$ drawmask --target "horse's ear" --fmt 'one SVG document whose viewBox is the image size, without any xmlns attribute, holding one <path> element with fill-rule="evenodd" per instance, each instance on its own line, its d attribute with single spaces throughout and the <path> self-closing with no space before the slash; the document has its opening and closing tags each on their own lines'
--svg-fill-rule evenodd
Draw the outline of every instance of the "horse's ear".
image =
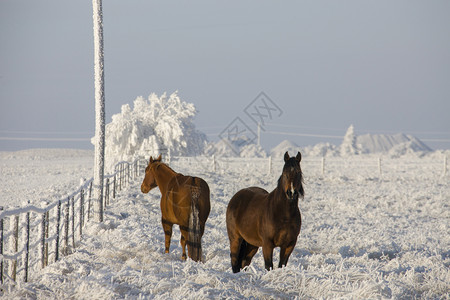
<svg viewBox="0 0 450 300">
<path fill-rule="evenodd" d="M 296 159 L 299 163 L 301 160 L 302 156 L 300 152 L 298 152 L 296 156 Z"/>
<path fill-rule="evenodd" d="M 290 157 L 289 156 L 288 152 L 287 150 L 284 156 L 284 161 L 287 162 L 288 161 Z"/>
<path fill-rule="evenodd" d="M 150 158 L 149 163 L 153 163 L 154 160 L 153 159 L 151 155 Z"/>
<path fill-rule="evenodd" d="M 161 161 L 162 159 L 162 155 L 160 154 L 158 158 L 157 157 L 156 161 Z"/>
</svg>

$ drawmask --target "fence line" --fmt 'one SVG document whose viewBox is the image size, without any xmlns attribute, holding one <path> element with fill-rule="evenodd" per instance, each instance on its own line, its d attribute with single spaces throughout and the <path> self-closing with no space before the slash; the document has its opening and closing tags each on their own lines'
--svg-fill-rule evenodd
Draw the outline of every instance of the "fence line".
<svg viewBox="0 0 450 300">
<path fill-rule="evenodd" d="M 52 261 L 59 261 L 60 255 L 68 255 L 76 246 L 76 241 L 82 239 L 84 227 L 90 219 L 92 207 L 92 191 L 93 179 L 90 179 L 66 198 L 56 201 L 43 208 L 39 208 L 33 205 L 5 210 L 0 206 L 0 275 L 1 285 L 6 281 L 16 282 L 19 274 L 26 283 L 29 279 L 30 270 L 44 268 Z M 177 157 L 171 156 L 171 164 L 176 166 L 203 168 L 203 171 L 220 172 L 235 164 L 239 171 L 247 166 L 251 165 L 270 175 L 278 172 L 276 168 L 282 167 L 284 158 L 241 158 L 208 156 L 200 157 Z M 330 175 L 333 167 L 339 169 L 343 166 L 363 167 L 370 168 L 369 172 L 383 176 L 390 171 L 389 158 L 387 163 L 378 156 L 364 157 L 340 158 L 336 157 L 324 158 L 303 158 L 301 167 L 324 177 Z M 104 207 L 109 206 L 112 192 L 112 198 L 134 179 L 141 175 L 142 170 L 148 164 L 141 157 L 130 163 L 123 161 L 116 164 L 114 173 L 105 177 Z M 424 166 L 432 164 L 433 169 L 442 164 L 435 159 L 424 162 L 415 162 L 403 161 L 404 165 Z M 443 176 L 447 175 L 447 157 L 444 155 L 444 165 Z M 9 223 L 4 221 L 8 218 L 10 219 Z"/>
<path fill-rule="evenodd" d="M 5 281 L 16 282 L 21 277 L 25 283 L 29 280 L 31 270 L 46 267 L 50 261 L 59 261 L 60 255 L 68 255 L 76 246 L 76 242 L 82 240 L 83 228 L 91 218 L 92 200 L 92 191 L 93 177 L 66 198 L 54 202 L 42 208 L 31 205 L 21 208 L 4 209 L 0 206 L 0 281 L 2 285 Z M 146 166 L 139 158 L 130 163 L 123 161 L 116 164 L 114 173 L 106 176 L 104 185 L 105 191 L 103 200 L 105 205 L 110 205 L 110 189 L 114 199 L 119 191 L 141 174 L 141 168 Z M 4 222 L 9 218 L 11 222 Z"/>
<path fill-rule="evenodd" d="M 344 172 L 346 168 L 363 168 L 367 170 L 367 175 L 372 177 L 374 176 L 383 177 L 398 171 L 399 167 L 405 168 L 405 172 L 415 167 L 425 168 L 434 168 L 435 174 L 445 176 L 448 174 L 447 169 L 447 157 L 444 153 L 442 161 L 435 157 L 419 161 L 409 158 L 392 158 L 380 156 L 354 156 L 345 158 L 343 157 L 306 157 L 301 160 L 302 168 L 304 173 L 310 176 L 319 176 L 323 177 L 332 176 Z M 193 157 L 171 156 L 171 165 L 177 169 L 191 168 L 195 170 L 201 169 L 207 172 L 222 172 L 228 169 L 240 170 L 245 171 L 249 166 L 252 171 L 264 172 L 269 175 L 281 171 L 284 161 L 282 157 L 275 158 L 270 156 L 263 158 L 220 157 L 213 156 L 201 156 Z M 440 168 L 443 164 L 443 169 Z"/>
</svg>

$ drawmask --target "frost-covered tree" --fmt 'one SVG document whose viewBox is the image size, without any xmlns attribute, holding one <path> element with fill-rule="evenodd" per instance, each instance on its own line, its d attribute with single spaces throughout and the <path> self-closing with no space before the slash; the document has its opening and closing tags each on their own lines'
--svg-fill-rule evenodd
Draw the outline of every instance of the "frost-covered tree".
<svg viewBox="0 0 450 300">
<path fill-rule="evenodd" d="M 120 113 L 112 116 L 112 122 L 106 125 L 106 145 L 105 150 L 106 164 L 110 172 L 116 162 L 123 160 L 130 160 L 139 155 L 147 157 L 151 155 L 158 155 L 162 152 L 166 152 L 170 149 L 171 155 L 184 155 L 188 156 L 201 154 L 206 144 L 206 135 L 195 129 L 193 121 L 196 114 L 196 110 L 193 104 L 182 101 L 176 92 L 167 97 L 166 92 L 159 97 L 153 93 L 146 99 L 141 96 L 135 99 L 132 107 L 128 104 L 123 105 Z"/>
<path fill-rule="evenodd" d="M 342 144 L 340 146 L 340 155 L 345 156 L 359 154 L 360 151 L 358 150 L 357 139 L 355 134 L 353 125 L 349 125 L 351 126 L 348 128 L 343 140 Z"/>
</svg>

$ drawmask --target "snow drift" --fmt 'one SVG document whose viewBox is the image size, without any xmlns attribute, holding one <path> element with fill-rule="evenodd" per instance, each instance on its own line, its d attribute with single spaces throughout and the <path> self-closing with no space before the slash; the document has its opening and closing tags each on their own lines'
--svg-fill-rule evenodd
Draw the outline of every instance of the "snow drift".
<svg viewBox="0 0 450 300">
<path fill-rule="evenodd" d="M 105 169 L 110 170 L 118 161 L 125 160 L 130 161 L 133 157 L 142 156 L 158 155 L 161 153 L 166 153 L 170 151 L 171 155 L 188 156 L 198 155 L 202 153 L 206 144 L 206 136 L 195 128 L 193 121 L 196 114 L 196 110 L 193 104 L 182 101 L 176 92 L 167 97 L 166 92 L 159 97 L 153 93 L 146 99 L 141 96 L 136 98 L 132 109 L 129 104 L 122 105 L 121 112 L 112 116 L 112 122 L 106 125 L 105 160 Z"/>
</svg>

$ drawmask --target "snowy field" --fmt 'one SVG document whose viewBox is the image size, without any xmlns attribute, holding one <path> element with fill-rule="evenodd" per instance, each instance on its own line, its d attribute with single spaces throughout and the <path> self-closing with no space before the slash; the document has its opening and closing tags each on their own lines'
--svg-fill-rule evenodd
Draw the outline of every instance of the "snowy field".
<svg viewBox="0 0 450 300">
<path fill-rule="evenodd" d="M 4 206 L 5 208 L 17 206 L 25 206 L 29 200 L 33 204 L 45 206 L 46 201 L 53 201 L 58 200 L 66 196 L 68 192 L 75 189 L 79 185 L 81 177 L 89 178 L 93 175 L 94 152 L 89 150 L 55 149 L 33 149 L 13 152 L 0 152 L 0 206 Z"/>
<path fill-rule="evenodd" d="M 217 159 L 215 172 L 209 160 L 203 158 L 173 159 L 170 165 L 178 172 L 203 177 L 210 186 L 212 207 L 203 239 L 204 264 L 181 260 L 180 233 L 175 225 L 170 254 L 164 254 L 164 234 L 160 223 L 159 194 L 158 188 L 146 195 L 140 192 L 140 180 L 123 190 L 107 209 L 105 221 L 100 224 L 92 221 L 85 226 L 83 239 L 73 253 L 41 270 L 37 268 L 30 273 L 30 283 L 4 284 L 0 296 L 6 299 L 292 299 L 369 299 L 449 299 L 450 285 L 450 175 L 443 176 L 443 157 L 437 153 L 421 156 L 411 155 L 400 158 L 382 157 L 380 175 L 377 155 L 360 155 L 349 158 L 326 158 L 323 176 L 321 158 L 303 158 L 302 167 L 305 178 L 305 198 L 299 202 L 302 215 L 302 227 L 296 247 L 285 268 L 266 272 L 260 249 L 247 271 L 236 274 L 231 273 L 228 238 L 226 232 L 225 213 L 228 202 L 235 192 L 242 188 L 255 185 L 272 191 L 281 172 L 282 162 L 273 160 L 270 175 L 268 159 Z M 1 175 L 0 205 L 8 207 L 16 205 L 21 206 L 29 200 L 36 205 L 45 200 L 54 201 L 66 196 L 80 185 L 80 177 L 88 178 L 92 175 L 93 152 L 73 150 L 32 150 L 28 151 L 0 153 Z M 274 266 L 278 261 L 278 252 L 274 252 Z"/>
</svg>

